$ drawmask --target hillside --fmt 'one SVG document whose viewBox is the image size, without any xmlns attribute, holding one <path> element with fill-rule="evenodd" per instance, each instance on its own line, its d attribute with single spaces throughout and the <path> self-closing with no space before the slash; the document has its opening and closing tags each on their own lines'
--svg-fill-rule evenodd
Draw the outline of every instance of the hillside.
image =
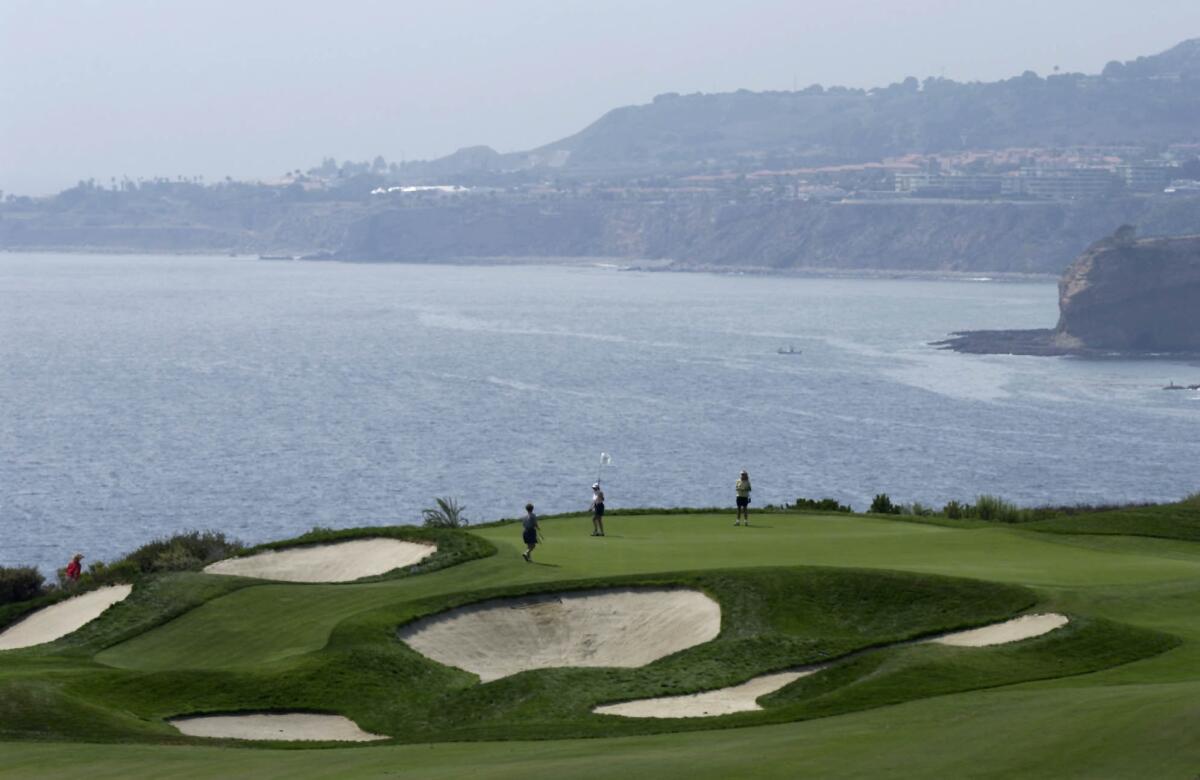
<svg viewBox="0 0 1200 780">
<path fill-rule="evenodd" d="M 1129 222 L 1148 235 L 1200 234 L 1200 39 L 1192 39 L 1163 53 L 1107 66 L 1100 75 L 1030 73 L 990 84 L 913 78 L 871 91 L 815 86 L 793 92 L 661 95 L 648 105 L 617 108 L 570 138 L 527 152 L 500 154 L 487 147 L 471 147 L 434 161 L 397 164 L 324 161 L 321 166 L 271 182 L 113 181 L 110 188 L 90 180 L 50 198 L 9 197 L 0 207 L 0 251 L 222 252 L 309 255 L 359 261 L 457 261 L 462 259 L 607 257 L 684 269 L 856 269 L 1057 273 L 1097 237 Z"/>
<path fill-rule="evenodd" d="M 1065 72 L 1043 78 L 1030 71 L 1003 81 L 962 83 L 942 78 L 908 78 L 885 87 L 867 90 L 815 85 L 794 92 L 670 93 L 657 96 L 652 103 L 613 109 L 579 133 L 531 151 L 499 156 L 469 149 L 430 164 L 427 172 L 544 168 L 565 172 L 607 172 L 688 169 L 738 161 L 777 169 L 825 162 L 877 160 L 886 156 L 983 148 L 1194 143 L 1200 118 L 1200 38 L 1187 40 L 1162 53 L 1124 63 L 1112 62 L 1099 76 Z"/>
</svg>

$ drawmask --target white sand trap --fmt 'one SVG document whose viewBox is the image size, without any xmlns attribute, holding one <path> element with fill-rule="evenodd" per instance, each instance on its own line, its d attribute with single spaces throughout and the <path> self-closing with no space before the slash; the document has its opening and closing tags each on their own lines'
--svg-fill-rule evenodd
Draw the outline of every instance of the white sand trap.
<svg viewBox="0 0 1200 780">
<path fill-rule="evenodd" d="M 715 639 L 720 632 L 720 606 L 702 592 L 680 589 L 608 589 L 485 601 L 419 620 L 400 628 L 399 637 L 417 651 L 438 662 L 475 673 L 485 682 L 532 669 L 562 667 L 637 667 L 682 650 Z"/>
<path fill-rule="evenodd" d="M 1054 613 L 1027 615 L 1000 623 L 942 636 L 927 641 L 939 644 L 962 647 L 982 647 L 1009 643 L 1040 636 L 1066 625 L 1069 621 L 1066 616 Z"/>
<path fill-rule="evenodd" d="M 671 718 L 712 717 L 739 712 L 762 710 L 756 700 L 781 688 L 800 678 L 821 670 L 825 666 L 816 666 L 800 670 L 770 674 L 754 678 L 739 685 L 696 694 L 635 700 L 596 707 L 593 712 L 627 717 L 648 718 Z M 1043 635 L 1063 626 L 1070 622 L 1066 616 L 1054 613 L 1023 616 L 1000 623 L 975 629 L 945 635 L 923 641 L 959 647 L 982 647 L 1010 643 Z"/>
<path fill-rule="evenodd" d="M 98 617 L 112 605 L 125 599 L 132 591 L 132 585 L 114 585 L 100 588 L 41 609 L 0 633 L 0 650 L 18 649 L 51 642 L 73 632 Z"/>
<path fill-rule="evenodd" d="M 409 542 L 386 538 L 367 538 L 316 546 L 297 547 L 275 551 L 267 551 L 250 556 L 222 560 L 205 567 L 204 571 L 212 574 L 233 575 L 292 582 L 344 582 L 381 574 L 417 563 L 434 554 L 437 549 L 436 545 Z"/>
<path fill-rule="evenodd" d="M 278 713 L 274 714 L 256 714 L 189 717 L 169 720 L 182 734 L 199 737 L 251 740 L 306 741 L 338 741 L 363 742 L 388 739 L 388 737 L 365 732 L 353 721 L 342 716 L 305 713 Z"/>
<path fill-rule="evenodd" d="M 757 704 L 757 699 L 778 690 L 800 678 L 813 674 L 825 667 L 812 667 L 806 669 L 762 675 L 739 685 L 696 694 L 635 700 L 596 707 L 593 711 L 599 714 L 607 714 L 638 718 L 680 718 L 711 717 L 764 709 Z"/>
</svg>

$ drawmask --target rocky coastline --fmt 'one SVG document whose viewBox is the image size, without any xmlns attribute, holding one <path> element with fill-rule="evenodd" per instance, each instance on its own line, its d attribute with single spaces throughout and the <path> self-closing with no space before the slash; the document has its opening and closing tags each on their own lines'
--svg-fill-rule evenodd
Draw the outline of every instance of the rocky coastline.
<svg viewBox="0 0 1200 780">
<path fill-rule="evenodd" d="M 932 345 L 964 353 L 1105 358 L 1145 358 L 1200 359 L 1200 235 L 1135 240 L 1132 226 L 1123 226 L 1117 233 L 1088 247 L 1064 272 L 1059 282 L 1060 321 L 1051 329 L 965 331 L 956 333 Z"/>
<path fill-rule="evenodd" d="M 933 347 L 968 354 L 995 354 L 1052 357 L 1076 357 L 1092 359 L 1140 359 L 1189 360 L 1200 361 L 1200 350 L 1153 352 L 1096 348 L 1069 342 L 1065 343 L 1056 339 L 1057 331 L 1053 329 L 1027 329 L 1023 330 L 986 330 L 953 332 L 945 339 L 929 343 Z"/>
</svg>

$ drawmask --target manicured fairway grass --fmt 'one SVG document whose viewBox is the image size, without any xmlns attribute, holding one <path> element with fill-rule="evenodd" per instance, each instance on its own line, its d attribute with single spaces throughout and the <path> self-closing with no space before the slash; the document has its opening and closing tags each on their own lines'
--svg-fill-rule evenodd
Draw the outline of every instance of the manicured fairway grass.
<svg viewBox="0 0 1200 780">
<path fill-rule="evenodd" d="M 1200 498 L 1193 498 L 1168 506 L 1130 507 L 1094 513 L 1084 513 L 1058 517 L 1031 524 L 1032 528 L 1043 531 L 1072 534 L 1096 534 L 1146 536 L 1200 541 Z"/>
<path fill-rule="evenodd" d="M 521 780 L 545 777 L 604 778 L 679 777 L 719 780 L 736 777 L 795 778 L 929 777 L 934 778 L 1193 778 L 1200 763 L 1200 745 L 1195 738 L 1196 701 L 1200 699 L 1200 683 L 1038 690 L 1018 688 L 948 696 L 860 713 L 778 726 L 600 740 L 452 743 L 310 750 L 243 750 L 214 747 L 20 743 L 4 745 L 0 778 L 57 777 L 68 766 L 94 780 L 120 780 L 131 777 L 211 778 L 244 777 L 281 780 L 298 777 L 366 777 L 451 779 L 481 777 Z"/>
<path fill-rule="evenodd" d="M 568 518 L 545 521 L 546 542 L 529 565 L 520 560 L 519 528 L 505 524 L 476 530 L 499 554 L 416 576 L 347 585 L 212 584 L 209 575 L 174 574 L 157 584 L 159 599 L 173 591 L 200 604 L 163 625 L 136 632 L 129 618 L 106 630 L 110 615 L 70 643 L 0 655 L 0 735 L 0 776 L 36 776 L 66 755 L 90 776 L 542 776 L 864 776 L 1195 776 L 1200 767 L 1200 544 L 1180 539 L 1081 536 L 1002 526 L 953 528 L 863 516 L 760 514 L 757 527 L 734 528 L 727 514 L 612 516 L 607 538 L 591 538 L 589 520 Z M 469 674 L 435 665 L 394 640 L 395 627 L 411 618 L 489 596 L 604 584 L 687 586 L 703 590 L 722 603 L 722 637 L 639 669 L 544 670 L 480 685 Z M 174 714 L 258 708 L 322 709 L 349 715 L 365 728 L 408 741 L 522 740 L 313 749 L 210 746 L 178 736 L 161 719 Z M 595 702 L 705 690 L 761 673 L 865 649 L 861 654 L 763 699 L 766 710 L 709 721 L 646 721 L 588 714 Z M 1073 622 L 1053 634 L 1008 646 L 975 649 L 894 645 L 896 641 L 999 619 L 1032 608 L 1068 613 Z"/>
<path fill-rule="evenodd" d="M 661 572 L 763 566 L 823 565 L 921 572 L 1036 585 L 1086 585 L 1200 578 L 1200 546 L 1167 543 L 1187 556 L 1177 559 L 1064 545 L 1055 536 L 1025 533 L 1006 528 L 962 530 L 879 519 L 825 515 L 771 515 L 752 528 L 732 528 L 724 516 L 668 515 L 611 518 L 611 535 L 601 539 L 588 537 L 588 521 L 575 519 L 545 522 L 547 543 L 535 553 L 535 565 L 526 565 L 519 559 L 519 531 L 513 526 L 493 527 L 477 532 L 500 547 L 500 555 L 420 577 L 368 585 L 294 586 L 274 585 L 245 589 L 193 611 L 163 629 L 99 655 L 102 662 L 128 668 L 209 668 L 260 663 L 322 648 L 333 626 L 355 613 L 397 601 L 506 585 Z M 186 637 L 206 636 L 202 648 Z"/>
</svg>

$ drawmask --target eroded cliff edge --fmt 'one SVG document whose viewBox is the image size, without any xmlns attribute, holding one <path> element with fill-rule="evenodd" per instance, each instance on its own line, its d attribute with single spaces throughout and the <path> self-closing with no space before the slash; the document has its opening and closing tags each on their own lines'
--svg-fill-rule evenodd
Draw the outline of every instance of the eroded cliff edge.
<svg viewBox="0 0 1200 780">
<path fill-rule="evenodd" d="M 998 354 L 1115 356 L 1120 355 L 1200 355 L 1200 235 L 1160 238 L 1133 239 L 1128 229 L 1091 245 L 1070 264 L 1059 281 L 1060 319 L 1054 329 L 993 331 L 971 331 L 959 333 L 936 345 L 964 352 Z"/>
</svg>

